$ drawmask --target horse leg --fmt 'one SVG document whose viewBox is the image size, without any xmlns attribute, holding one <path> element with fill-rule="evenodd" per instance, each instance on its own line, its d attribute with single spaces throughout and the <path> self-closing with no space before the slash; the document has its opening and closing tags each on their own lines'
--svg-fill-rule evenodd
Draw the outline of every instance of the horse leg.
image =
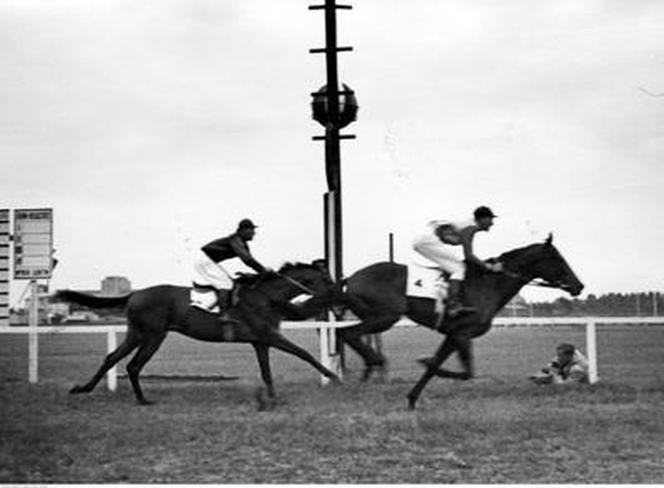
<svg viewBox="0 0 664 488">
<path fill-rule="evenodd" d="M 303 360 L 308 363 L 325 376 L 330 379 L 335 383 L 339 383 L 341 382 L 338 376 L 328 369 L 326 368 L 307 351 L 284 337 L 278 333 L 272 333 L 263 339 L 266 345 L 270 346 L 295 356 Z"/>
<path fill-rule="evenodd" d="M 456 344 L 454 340 L 450 335 L 443 342 L 433 357 L 427 365 L 428 366 L 420 379 L 407 395 L 410 410 L 415 408 L 416 403 L 423 390 L 429 381 L 434 377 L 441 364 L 456 350 Z"/>
<path fill-rule="evenodd" d="M 472 350 L 472 342 L 470 338 L 462 337 L 456 337 L 455 341 L 458 353 L 463 366 L 465 370 L 462 374 L 465 376 L 461 379 L 470 379 L 474 377 L 474 364 Z"/>
<path fill-rule="evenodd" d="M 126 369 L 138 404 L 143 405 L 149 405 L 154 403 L 145 399 L 139 381 L 139 374 L 145 365 L 159 348 L 166 336 L 166 333 L 163 333 L 158 336 L 147 339 L 139 348 L 137 352 L 128 364 Z"/>
<path fill-rule="evenodd" d="M 375 368 L 385 369 L 386 360 L 385 357 L 377 352 L 369 345 L 362 340 L 362 337 L 368 334 L 381 332 L 390 328 L 399 319 L 399 315 L 383 315 L 365 320 L 361 323 L 355 326 L 339 329 L 339 333 L 342 340 L 346 343 L 362 357 L 365 363 L 365 367 L 361 381 L 367 381 Z"/>
<path fill-rule="evenodd" d="M 257 399 L 259 403 L 259 410 L 270 410 L 274 407 L 275 401 L 274 403 L 275 396 L 269 359 L 269 347 L 263 344 L 256 343 L 252 343 L 256 353 L 261 373 L 262 379 L 267 389 L 268 398 L 266 402 L 263 397 L 262 388 L 257 393 Z"/>
<path fill-rule="evenodd" d="M 101 366 L 89 382 L 83 385 L 75 385 L 70 391 L 71 394 L 90 393 L 107 372 L 111 368 L 122 359 L 132 352 L 139 345 L 133 333 L 129 332 L 125 339 L 114 351 L 107 355 Z"/>
<path fill-rule="evenodd" d="M 456 348 L 465 371 L 461 372 L 450 371 L 444 368 L 437 368 L 435 371 L 435 376 L 443 378 L 448 378 L 460 380 L 468 380 L 474 377 L 474 373 L 472 351 L 472 343 L 470 339 L 457 337 L 452 339 L 456 342 Z M 436 357 L 419 360 L 419 362 L 426 367 L 428 367 L 434 363 Z"/>
</svg>

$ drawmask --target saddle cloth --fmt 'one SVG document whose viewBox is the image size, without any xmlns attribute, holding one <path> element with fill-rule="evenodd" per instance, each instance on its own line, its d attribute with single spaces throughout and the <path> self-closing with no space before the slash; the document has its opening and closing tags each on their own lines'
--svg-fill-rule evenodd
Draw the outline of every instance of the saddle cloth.
<svg viewBox="0 0 664 488">
<path fill-rule="evenodd" d="M 436 311 L 440 313 L 444 310 L 444 302 L 447 297 L 447 291 L 448 285 L 441 270 L 435 267 L 424 266 L 416 263 L 412 263 L 408 265 L 408 271 L 406 295 L 410 297 L 433 299 L 436 303 Z"/>
<path fill-rule="evenodd" d="M 218 313 L 221 312 L 217 303 L 218 301 L 217 293 L 215 290 L 204 288 L 197 288 L 193 287 L 190 291 L 190 306 L 196 307 L 204 311 L 212 313 Z"/>
</svg>

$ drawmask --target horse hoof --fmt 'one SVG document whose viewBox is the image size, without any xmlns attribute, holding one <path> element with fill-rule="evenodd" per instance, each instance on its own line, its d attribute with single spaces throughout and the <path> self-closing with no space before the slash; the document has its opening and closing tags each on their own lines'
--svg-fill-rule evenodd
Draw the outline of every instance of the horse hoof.
<svg viewBox="0 0 664 488">
<path fill-rule="evenodd" d="M 416 402 L 417 400 L 410 397 L 408 397 L 408 410 L 413 411 L 415 410 L 416 406 Z"/>
<path fill-rule="evenodd" d="M 274 397 L 268 396 L 265 391 L 262 387 L 258 387 L 255 393 L 255 398 L 258 404 L 258 411 L 269 411 L 274 410 L 276 405 L 276 401 Z"/>
<path fill-rule="evenodd" d="M 370 378 L 373 371 L 373 367 L 366 367 L 363 372 L 362 376 L 360 380 L 362 383 L 367 382 Z"/>
<path fill-rule="evenodd" d="M 333 385 L 340 385 L 342 384 L 342 380 L 336 375 L 334 375 L 330 377 L 330 380 Z"/>
<path fill-rule="evenodd" d="M 139 406 L 148 406 L 155 405 L 156 403 L 155 401 L 151 401 L 146 399 L 140 399 L 136 401 Z"/>
<path fill-rule="evenodd" d="M 386 363 L 383 363 L 378 369 L 378 382 L 382 384 L 384 384 L 388 382 L 388 376 L 389 372 L 388 367 Z"/>
<path fill-rule="evenodd" d="M 260 401 L 259 400 L 258 411 L 261 412 L 267 412 L 275 410 L 276 406 L 276 401 L 273 399 L 264 399 Z"/>
<path fill-rule="evenodd" d="M 92 390 L 91 389 L 81 385 L 77 385 L 70 389 L 69 393 L 72 394 L 77 394 L 88 393 Z"/>
</svg>

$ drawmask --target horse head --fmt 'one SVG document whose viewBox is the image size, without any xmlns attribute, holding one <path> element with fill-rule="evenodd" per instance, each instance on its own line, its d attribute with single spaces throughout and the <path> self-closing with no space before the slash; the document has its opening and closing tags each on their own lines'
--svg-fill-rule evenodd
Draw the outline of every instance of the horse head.
<svg viewBox="0 0 664 488">
<path fill-rule="evenodd" d="M 543 280 L 542 285 L 557 288 L 565 291 L 574 296 L 578 296 L 584 287 L 565 259 L 553 244 L 553 236 L 551 233 L 544 243 L 539 243 L 509 252 L 501 256 L 497 260 L 503 263 L 508 271 L 517 273 L 530 281 L 537 279 Z"/>
</svg>

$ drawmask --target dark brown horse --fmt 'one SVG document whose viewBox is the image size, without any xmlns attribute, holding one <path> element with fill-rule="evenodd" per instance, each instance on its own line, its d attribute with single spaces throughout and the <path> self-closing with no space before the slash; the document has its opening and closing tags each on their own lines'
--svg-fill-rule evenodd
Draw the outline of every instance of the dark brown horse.
<svg viewBox="0 0 664 488">
<path fill-rule="evenodd" d="M 424 374 L 408 395 L 410 409 L 414 407 L 417 400 L 429 380 L 435 376 L 459 379 L 473 378 L 473 366 L 471 340 L 488 332 L 491 327 L 493 317 L 527 284 L 536 279 L 543 280 L 543 284 L 565 290 L 575 296 L 581 292 L 583 285 L 553 244 L 551 235 L 545 243 L 536 244 L 505 253 L 494 260 L 503 264 L 506 271 L 502 273 L 488 273 L 470 265 L 464 285 L 465 301 L 477 311 L 454 319 L 445 319 L 439 331 L 447 336 L 433 357 L 423 361 L 426 367 Z M 437 319 L 433 299 L 406 297 L 407 266 L 395 263 L 384 262 L 371 265 L 360 270 L 348 278 L 342 301 L 362 320 L 360 324 L 339 330 L 340 338 L 361 356 L 365 363 L 364 379 L 368 379 L 373 370 L 385 367 L 385 358 L 362 340 L 362 336 L 387 331 L 404 315 L 417 323 L 433 329 Z M 455 350 L 459 355 L 465 371 L 461 372 L 448 371 L 439 367 Z"/>
<path fill-rule="evenodd" d="M 289 353 L 309 363 L 321 373 L 334 381 L 340 381 L 337 376 L 319 363 L 312 355 L 283 336 L 278 328 L 282 317 L 303 319 L 312 316 L 326 307 L 331 296 L 333 284 L 326 269 L 318 261 L 313 264 L 287 264 L 276 274 L 261 275 L 251 279 L 252 283 L 246 283 L 239 289 L 237 305 L 229 309 L 229 315 L 240 323 L 234 327 L 234 342 L 251 343 L 255 350 L 263 380 L 267 388 L 269 402 L 273 402 L 274 392 L 269 360 L 269 347 Z M 126 367 L 138 403 L 144 405 L 151 404 L 144 396 L 139 381 L 139 373 L 159 348 L 169 331 L 174 331 L 198 340 L 214 342 L 225 342 L 224 335 L 217 316 L 189 305 L 190 288 L 168 285 L 160 285 L 143 289 L 121 297 L 97 297 L 70 291 L 58 291 L 54 299 L 72 302 L 93 308 L 111 308 L 125 306 L 128 325 L 126 337 L 123 343 L 106 357 L 101 367 L 87 383 L 73 388 L 70 393 L 90 393 L 108 370 L 134 350 L 139 349 Z M 289 301 L 304 291 L 313 292 L 314 296 L 301 306 L 290 305 Z"/>
</svg>

